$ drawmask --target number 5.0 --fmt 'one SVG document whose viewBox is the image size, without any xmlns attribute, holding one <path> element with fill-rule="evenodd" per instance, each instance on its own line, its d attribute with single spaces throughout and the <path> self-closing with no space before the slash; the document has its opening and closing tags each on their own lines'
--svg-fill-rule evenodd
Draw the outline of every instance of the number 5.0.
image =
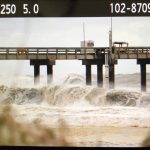
<svg viewBox="0 0 150 150">
<path fill-rule="evenodd" d="M 23 4 L 23 14 L 30 14 L 31 13 L 28 8 L 28 4 Z M 33 6 L 33 10 L 32 10 L 34 14 L 38 14 L 39 10 L 39 8 L 38 4 L 34 4 Z"/>
</svg>

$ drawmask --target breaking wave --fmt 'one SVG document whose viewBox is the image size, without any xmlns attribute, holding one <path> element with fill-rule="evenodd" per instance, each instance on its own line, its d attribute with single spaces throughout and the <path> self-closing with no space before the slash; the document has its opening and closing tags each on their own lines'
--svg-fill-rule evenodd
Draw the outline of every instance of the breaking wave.
<svg viewBox="0 0 150 150">
<path fill-rule="evenodd" d="M 125 145 L 131 146 L 129 145 L 139 146 L 149 130 L 150 124 L 150 118 L 149 114 L 150 110 L 150 92 L 141 92 L 135 89 L 125 88 L 111 90 L 106 88 L 97 88 L 97 86 L 93 84 L 93 86 L 86 86 L 84 77 L 79 75 L 74 74 L 70 74 L 70 75 L 61 80 L 61 82 L 54 83 L 48 86 L 33 86 L 33 77 L 28 76 L 26 77 L 19 78 L 19 81 L 15 80 L 12 83 L 14 84 L 5 84 L 4 79 L 0 87 L 0 105 L 3 106 L 2 104 L 11 104 L 14 111 L 12 113 L 13 118 L 18 122 L 23 123 L 32 123 L 37 122 L 44 126 L 54 128 L 59 128 L 59 123 L 62 118 L 69 128 L 73 131 L 71 136 L 75 138 L 75 143 L 79 141 L 83 143 L 82 145 L 89 144 L 87 145 L 91 146 L 93 142 L 98 142 L 101 137 L 103 143 L 107 145 L 115 146 L 117 145 L 121 146 Z M 70 134 L 67 128 L 65 134 Z M 0 114 L 2 110 L 0 107 Z M 109 136 L 112 138 L 107 138 Z M 135 80 L 138 78 L 134 78 Z"/>
<path fill-rule="evenodd" d="M 10 87 L 3 85 L 0 86 L 0 103 L 3 104 L 16 104 L 20 105 L 27 104 L 40 104 L 44 102 L 45 104 L 45 102 L 52 106 L 64 106 L 71 105 L 75 103 L 80 103 L 81 101 L 94 106 L 121 106 L 142 107 L 150 107 L 150 93 L 144 93 L 135 91 L 127 90 L 110 90 L 102 88 L 98 88 L 94 86 L 86 86 L 82 83 L 84 83 L 84 79 L 83 77 L 79 75 L 71 74 L 65 78 L 63 83 L 58 85 L 53 84 L 49 86 L 41 87 L 38 88 L 34 87 L 30 88 Z"/>
</svg>

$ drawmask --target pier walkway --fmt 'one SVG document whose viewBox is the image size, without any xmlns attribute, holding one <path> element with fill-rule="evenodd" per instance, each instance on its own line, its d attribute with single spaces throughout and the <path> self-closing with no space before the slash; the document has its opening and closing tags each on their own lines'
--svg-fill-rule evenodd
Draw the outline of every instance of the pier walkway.
<svg viewBox="0 0 150 150">
<path fill-rule="evenodd" d="M 146 65 L 150 63 L 150 47 L 113 47 L 111 51 L 110 52 L 109 47 L 95 47 L 91 48 L 85 47 L 87 48 L 75 47 L 20 47 L 0 47 L 0 60 L 30 60 L 30 65 L 34 65 L 34 80 L 36 85 L 39 81 L 40 69 L 40 65 L 46 65 L 47 67 L 47 73 L 48 77 L 47 81 L 49 84 L 52 80 L 53 70 L 53 65 L 55 65 L 55 61 L 58 60 L 81 60 L 82 64 L 86 66 L 86 83 L 87 85 L 91 85 L 91 65 L 97 65 L 97 85 L 100 87 L 104 86 L 103 85 L 103 65 L 105 65 L 106 61 L 106 57 L 108 57 L 108 64 L 109 80 L 110 88 L 114 88 L 115 84 L 115 64 L 116 66 L 118 60 L 121 59 L 136 59 L 138 64 L 140 65 L 141 73 L 141 89 L 142 91 L 146 91 Z"/>
</svg>

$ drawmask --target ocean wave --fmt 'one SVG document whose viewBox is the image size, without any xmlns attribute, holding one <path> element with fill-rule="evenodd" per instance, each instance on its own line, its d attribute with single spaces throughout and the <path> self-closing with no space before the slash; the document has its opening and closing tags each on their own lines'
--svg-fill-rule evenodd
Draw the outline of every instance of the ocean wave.
<svg viewBox="0 0 150 150">
<path fill-rule="evenodd" d="M 62 80 L 62 83 L 56 84 L 52 84 L 47 86 L 31 87 L 22 88 L 24 87 L 11 86 L 1 85 L 0 88 L 0 103 L 3 104 L 16 104 L 20 105 L 27 104 L 40 104 L 44 102 L 48 103 L 48 105 L 55 106 L 62 106 L 71 105 L 83 102 L 93 106 L 121 106 L 142 107 L 150 107 L 150 93 L 146 92 L 142 92 L 135 90 L 130 90 L 130 88 L 127 89 L 129 90 L 123 90 L 116 89 L 112 90 L 103 88 L 99 88 L 94 85 L 92 86 L 86 86 L 84 82 L 84 77 L 80 75 L 76 74 L 70 74 Z M 24 80 L 24 78 L 21 79 Z"/>
<path fill-rule="evenodd" d="M 9 87 L 2 85 L 4 86 L 0 86 L 0 103 L 3 104 L 16 104 L 20 105 L 27 104 L 40 104 L 44 102 L 48 103 L 48 105 L 53 106 L 61 106 L 72 105 L 75 103 L 79 103 L 82 101 L 84 101 L 89 104 L 95 106 L 121 106 L 142 107 L 150 107 L 150 93 L 144 93 L 135 91 L 115 90 L 109 90 L 101 88 L 93 87 L 94 86 L 76 85 L 55 85 L 39 88 L 17 88 Z"/>
<path fill-rule="evenodd" d="M 1 86 L 0 87 L 0 103 L 3 104 L 28 104 L 33 103 L 40 104 L 43 100 L 43 98 L 42 89 L 30 88 L 22 88 L 12 87 L 8 87 L 3 85 Z"/>
<path fill-rule="evenodd" d="M 146 92 L 141 92 L 137 90 L 131 90 L 128 86 L 128 90 L 120 90 L 116 89 L 112 90 L 103 88 L 99 88 L 95 86 L 85 86 L 85 79 L 81 76 L 71 74 L 58 83 L 52 84 L 48 86 L 30 86 L 27 81 L 31 81 L 31 78 L 22 78 L 21 81 L 26 83 L 27 86 L 18 86 L 20 82 L 16 85 L 17 84 L 6 86 L 3 82 L 0 88 L 0 100 L 1 108 L 6 104 L 11 104 L 13 110 L 11 114 L 14 119 L 18 122 L 22 124 L 31 123 L 37 122 L 44 127 L 59 128 L 61 118 L 67 124 L 68 128 L 73 129 L 73 134 L 78 140 L 83 141 L 84 138 L 87 143 L 87 136 L 88 138 L 88 143 L 90 144 L 89 140 L 94 141 L 99 141 L 100 135 L 102 136 L 103 142 L 110 141 L 110 139 L 106 140 L 106 136 L 107 137 L 111 135 L 111 140 L 114 139 L 118 144 L 123 145 L 127 145 L 127 140 L 129 145 L 139 145 L 143 138 L 149 130 L 150 124 L 150 118 L 149 114 L 150 110 L 150 93 Z M 77 133 L 75 129 L 78 129 L 81 128 L 80 132 Z M 111 142 L 110 145 L 114 146 L 116 142 Z M 91 129 L 95 131 L 95 139 L 92 133 L 94 133 Z M 84 136 L 82 136 L 81 131 L 84 131 Z M 67 129 L 65 134 L 68 133 L 70 134 Z M 2 109 L 0 109 L 0 114 L 2 113 Z M 114 129 L 114 136 L 112 133 Z"/>
<path fill-rule="evenodd" d="M 106 96 L 106 101 L 109 105 L 113 105 L 126 106 L 137 106 L 137 102 L 139 99 L 140 96 L 141 98 L 141 93 L 137 92 L 132 92 L 128 91 L 116 90 L 118 91 L 114 90 L 112 90 L 108 92 Z"/>
</svg>

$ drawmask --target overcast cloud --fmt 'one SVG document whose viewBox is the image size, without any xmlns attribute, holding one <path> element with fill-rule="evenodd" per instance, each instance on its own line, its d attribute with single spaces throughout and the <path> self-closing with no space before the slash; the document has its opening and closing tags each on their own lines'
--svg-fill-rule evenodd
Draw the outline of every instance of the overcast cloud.
<svg viewBox="0 0 150 150">
<path fill-rule="evenodd" d="M 86 40 L 92 40 L 95 42 L 95 46 L 108 46 L 109 44 L 108 33 L 110 29 L 110 18 L 100 17 L 96 18 L 0 18 L 0 47 L 28 46 L 31 47 L 76 47 L 80 46 L 80 41 L 83 40 L 83 21 L 85 24 Z M 124 41 L 129 42 L 129 46 L 150 46 L 150 21 L 149 17 L 113 17 L 113 41 Z M 33 68 L 29 65 L 29 61 L 1 61 L 0 66 L 1 74 L 29 74 L 33 75 Z M 56 65 L 54 68 L 54 75 L 56 76 L 65 75 L 69 73 L 85 74 L 85 67 L 81 65 L 81 61 L 57 61 Z M 116 67 L 116 73 L 132 73 L 139 72 L 139 66 L 137 65 L 135 60 L 121 60 Z M 47 68 L 42 68 L 41 73 L 45 74 Z M 93 73 L 96 73 L 96 67 L 93 67 Z M 147 68 L 150 73 L 150 68 L 147 64 Z"/>
</svg>

